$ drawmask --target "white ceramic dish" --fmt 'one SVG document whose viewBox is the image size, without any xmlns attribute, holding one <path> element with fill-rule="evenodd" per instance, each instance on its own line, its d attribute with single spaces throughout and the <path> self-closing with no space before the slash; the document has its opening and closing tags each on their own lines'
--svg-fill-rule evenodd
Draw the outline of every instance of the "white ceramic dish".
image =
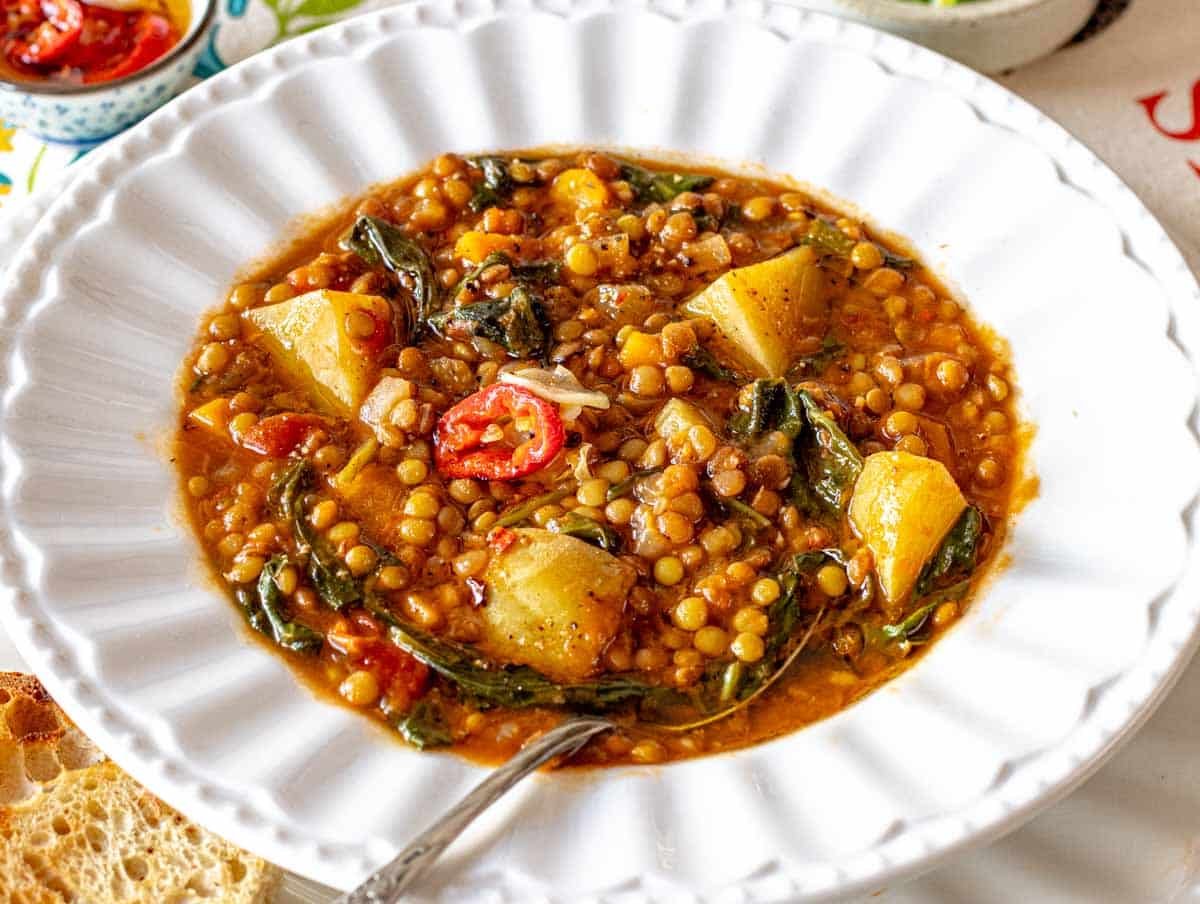
<svg viewBox="0 0 1200 904">
<path fill-rule="evenodd" d="M 253 58 L 190 92 L 96 155 L 22 247 L 1 300 L 7 373 L 0 451 L 6 628 L 66 710 L 125 767 L 170 802 L 246 847 L 316 879 L 347 887 L 477 779 L 480 771 L 451 757 L 410 752 L 348 711 L 315 701 L 276 658 L 242 640 L 233 608 L 201 579 L 195 544 L 172 518 L 174 477 L 150 440 L 174 419 L 172 379 L 200 312 L 217 299 L 239 265 L 267 248 L 291 218 L 409 169 L 437 152 L 570 141 L 667 148 L 761 162 L 831 189 L 914 241 L 1012 343 L 1028 410 L 1040 427 L 1033 454 L 1043 488 L 1012 534 L 1013 563 L 959 626 L 913 671 L 843 714 L 790 737 L 748 751 L 666 767 L 543 777 L 495 812 L 454 850 L 429 897 L 447 901 L 779 901 L 864 891 L 929 865 L 936 856 L 1009 829 L 1083 778 L 1150 710 L 1192 650 L 1200 607 L 1200 559 L 1192 533 L 1200 460 L 1190 421 L 1200 389 L 1188 357 L 1200 346 L 1200 293 L 1177 252 L 1138 201 L 1086 150 L 1024 103 L 962 67 L 882 34 L 783 5 L 680 3 L 614 11 L 602 0 L 568 12 L 526 4 L 419 3 L 348 22 Z M 436 97 L 455 98 L 453 118 L 440 112 Z"/>
<path fill-rule="evenodd" d="M 910 0 L 798 0 L 804 6 L 868 24 L 921 44 L 986 73 L 997 73 L 1029 63 L 1058 49 L 1080 30 L 1097 7 L 1097 0 L 977 0 L 948 7 Z"/>
</svg>

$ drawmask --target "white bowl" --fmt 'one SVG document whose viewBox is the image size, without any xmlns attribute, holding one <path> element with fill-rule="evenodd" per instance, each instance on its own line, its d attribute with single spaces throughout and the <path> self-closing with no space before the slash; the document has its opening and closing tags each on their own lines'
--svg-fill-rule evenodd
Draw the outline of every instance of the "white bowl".
<svg viewBox="0 0 1200 904">
<path fill-rule="evenodd" d="M 314 698 L 277 657 L 244 639 L 234 607 L 203 575 L 197 542 L 175 516 L 176 475 L 154 442 L 175 424 L 174 376 L 198 322 L 246 262 L 266 250 L 296 217 L 411 169 L 439 152 L 577 142 L 675 150 L 761 164 L 821 184 L 908 238 L 963 291 L 979 315 L 1011 340 L 1025 408 L 1039 427 L 1032 454 L 1042 489 L 1011 531 L 1011 564 L 917 667 L 837 716 L 764 746 L 667 766 L 546 775 L 518 790 L 449 852 L 423 901 L 758 902 L 822 899 L 871 889 L 930 865 L 935 858 L 1011 828 L 1085 777 L 1151 710 L 1193 649 L 1200 615 L 1200 554 L 1196 542 L 1200 450 L 1191 423 L 1200 383 L 1188 359 L 1200 350 L 1200 292 L 1175 248 L 1133 195 L 1088 151 L 1018 98 L 963 67 L 886 34 L 775 2 L 656 0 L 632 10 L 617 0 L 590 0 L 586 7 L 514 0 L 433 0 L 354 19 L 263 53 L 205 82 L 96 153 L 19 251 L 0 299 L 0 356 L 7 385 L 0 408 L 0 532 L 5 628 L 66 711 L 123 766 L 170 803 L 239 844 L 301 874 L 348 888 L 481 777 L 482 770 L 450 755 L 415 753 L 355 713 Z"/>
<path fill-rule="evenodd" d="M 205 48 L 210 27 L 215 17 L 218 0 L 195 0 L 188 27 L 178 43 L 151 64 L 120 79 L 89 85 L 71 85 L 49 82 L 16 82 L 0 80 L 0 119 L 19 126 L 47 141 L 83 147 L 90 147 L 116 134 L 164 104 L 185 86 Z"/>
<path fill-rule="evenodd" d="M 799 0 L 800 5 L 871 25 L 916 42 L 960 61 L 984 73 L 996 73 L 1029 63 L 1058 49 L 1080 30 L 1096 8 L 1098 0 L 977 0 L 946 7 L 910 0 Z"/>
</svg>

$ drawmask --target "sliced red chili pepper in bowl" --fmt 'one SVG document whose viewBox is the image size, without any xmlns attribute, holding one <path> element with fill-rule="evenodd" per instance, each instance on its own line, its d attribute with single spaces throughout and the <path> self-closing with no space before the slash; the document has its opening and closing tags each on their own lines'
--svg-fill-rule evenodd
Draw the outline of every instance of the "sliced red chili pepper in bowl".
<svg viewBox="0 0 1200 904">
<path fill-rule="evenodd" d="M 103 66 L 85 71 L 83 78 L 85 84 L 112 81 L 141 70 L 165 54 L 175 44 L 175 34 L 171 23 L 163 16 L 152 13 L 144 13 L 137 17 L 133 28 L 132 45 L 126 53 Z"/>
<path fill-rule="evenodd" d="M 447 411 L 439 421 L 435 433 L 435 461 L 438 472 L 445 477 L 508 480 L 525 476 L 546 466 L 561 450 L 565 441 L 565 428 L 556 406 L 525 389 L 508 384 L 497 383 L 467 397 Z M 520 433 L 530 433 L 529 438 L 513 444 L 508 426 Z"/>
<path fill-rule="evenodd" d="M 70 50 L 78 41 L 83 30 L 84 14 L 82 4 L 75 0 L 42 0 L 40 7 L 44 20 L 23 37 L 14 37 L 6 41 L 5 54 L 19 64 L 30 65 L 43 65 L 55 62 Z"/>
</svg>

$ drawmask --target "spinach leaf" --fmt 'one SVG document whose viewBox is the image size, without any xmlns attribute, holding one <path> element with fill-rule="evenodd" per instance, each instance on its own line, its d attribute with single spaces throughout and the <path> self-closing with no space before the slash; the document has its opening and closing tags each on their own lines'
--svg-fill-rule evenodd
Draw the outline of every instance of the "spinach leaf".
<svg viewBox="0 0 1200 904">
<path fill-rule="evenodd" d="M 802 636 L 796 637 L 803 615 L 799 590 L 802 580 L 829 560 L 844 564 L 846 556 L 840 549 L 831 548 L 807 552 L 793 557 L 777 575 L 781 588 L 780 596 L 767 609 L 768 629 L 764 637 L 764 655 L 758 662 L 751 664 L 736 662 L 711 662 L 693 694 L 693 703 L 706 715 L 681 723 L 657 724 L 668 731 L 685 731 L 718 721 L 745 707 L 763 695 L 791 666 L 803 652 L 824 616 L 823 607 L 810 621 Z"/>
<path fill-rule="evenodd" d="M 915 266 L 915 261 L 910 258 L 896 254 L 885 248 L 881 248 L 884 260 L 884 265 L 891 268 L 901 270 L 906 269 L 910 269 Z"/>
<path fill-rule="evenodd" d="M 929 616 L 939 603 L 933 602 L 920 607 L 899 622 L 882 626 L 879 631 L 884 640 L 892 642 L 903 642 L 908 641 L 921 630 Z"/>
<path fill-rule="evenodd" d="M 641 479 L 652 476 L 660 472 L 661 468 L 650 468 L 633 472 L 630 476 L 612 485 L 606 493 L 606 501 L 610 502 L 629 494 L 634 490 L 637 482 Z"/>
<path fill-rule="evenodd" d="M 738 383 L 742 382 L 742 377 L 734 371 L 722 365 L 708 349 L 698 346 L 683 356 L 682 362 L 693 370 L 703 374 L 712 379 L 723 382 Z"/>
<path fill-rule="evenodd" d="M 549 259 L 524 263 L 516 263 L 504 252 L 498 251 L 490 254 L 459 281 L 449 295 L 449 299 L 455 299 L 464 288 L 478 288 L 473 285 L 488 268 L 495 265 L 505 265 L 509 267 L 514 281 L 541 286 L 552 285 L 558 283 L 561 271 L 561 262 Z"/>
<path fill-rule="evenodd" d="M 739 516 L 750 522 L 755 532 L 764 529 L 771 525 L 770 519 L 754 509 L 749 505 L 733 497 L 719 497 L 714 494 L 710 494 L 710 498 L 720 507 L 735 516 Z"/>
<path fill-rule="evenodd" d="M 812 575 L 828 561 L 843 565 L 848 561 L 843 551 L 836 548 L 825 548 L 795 555 L 776 576 L 781 588 L 781 595 L 767 608 L 768 630 L 764 637 L 765 654 L 762 660 L 751 667 L 748 673 L 748 678 L 764 680 L 769 672 L 769 660 L 783 651 L 791 640 L 802 615 L 799 590 L 803 579 Z M 804 639 L 805 643 L 823 614 L 823 609 L 810 626 Z"/>
<path fill-rule="evenodd" d="M 982 537 L 983 527 L 983 516 L 975 506 L 968 506 L 948 532 L 934 555 L 926 564 L 918 578 L 914 591 L 914 598 L 921 599 L 950 579 L 970 575 L 975 568 L 979 543 Z"/>
<path fill-rule="evenodd" d="M 781 379 L 759 379 L 752 383 L 749 408 L 735 413 L 728 422 L 731 432 L 746 437 L 756 437 L 773 430 L 779 430 L 793 440 L 800 434 L 804 424 L 804 413 L 798 395 Z"/>
<path fill-rule="evenodd" d="M 900 621 L 895 623 L 884 625 L 875 630 L 876 637 L 872 638 L 878 647 L 891 643 L 898 644 L 906 654 L 913 644 L 920 642 L 920 636 L 930 616 L 942 603 L 961 600 L 970 589 L 971 581 L 969 577 L 953 584 L 927 594 L 920 599 L 922 605 Z"/>
<path fill-rule="evenodd" d="M 832 418 L 805 389 L 793 390 L 784 379 L 759 379 L 752 384 L 749 408 L 735 413 L 728 421 L 730 432 L 750 439 L 772 430 L 780 431 L 793 440 L 792 455 L 799 468 L 791 483 L 791 494 L 798 507 L 810 514 L 818 514 L 825 508 L 837 511 L 843 510 L 863 464 L 862 456 Z"/>
<path fill-rule="evenodd" d="M 963 598 L 969 590 L 984 526 L 982 514 L 973 506 L 968 506 L 949 531 L 934 555 L 922 570 L 913 592 L 913 600 L 920 606 L 899 622 L 879 627 L 875 640 L 878 645 L 897 644 L 906 653 L 924 627 L 930 614 L 942 603 Z"/>
<path fill-rule="evenodd" d="M 766 651 L 773 652 L 782 648 L 790 637 L 800 617 L 800 601 L 798 591 L 802 578 L 813 574 L 828 561 L 844 565 L 847 559 L 840 549 L 828 548 L 795 555 L 776 576 L 781 588 L 781 594 L 767 610 L 769 628 L 764 638 Z"/>
<path fill-rule="evenodd" d="M 848 258 L 857 242 L 833 224 L 819 217 L 814 217 L 801 243 L 811 245 L 822 251 L 839 257 Z M 885 266 L 900 269 L 909 269 L 916 263 L 911 259 L 894 253 L 880 246 Z"/>
<path fill-rule="evenodd" d="M 487 339 L 500 345 L 514 358 L 540 357 L 546 352 L 549 324 L 540 300 L 523 285 L 517 285 L 506 298 L 477 302 L 453 308 L 433 316 L 428 323 L 441 335 L 453 327 Z"/>
<path fill-rule="evenodd" d="M 315 535 L 305 526 L 303 530 L 296 528 L 297 537 L 304 537 L 309 549 L 309 559 L 307 569 L 307 575 L 321 599 L 332 609 L 339 611 L 346 606 L 363 598 L 361 588 L 348 569 L 327 543 Z"/>
<path fill-rule="evenodd" d="M 415 341 L 422 331 L 434 304 L 434 275 L 432 263 L 424 251 L 397 227 L 379 218 L 363 215 L 356 220 L 350 232 L 340 243 L 344 249 L 355 253 L 371 266 L 382 266 L 397 276 L 405 275 L 412 281 L 412 303 L 403 310 L 405 331 L 411 341 Z"/>
<path fill-rule="evenodd" d="M 508 527 L 520 524 L 529 519 L 541 507 L 555 503 L 572 494 L 572 490 L 565 488 L 561 488 L 550 492 L 533 497 L 511 509 L 499 517 L 494 524 L 495 527 Z"/>
<path fill-rule="evenodd" d="M 855 245 L 856 241 L 833 224 L 819 217 L 814 217 L 801 243 L 811 245 L 822 251 L 840 257 L 849 257 Z"/>
<path fill-rule="evenodd" d="M 305 461 L 298 461 L 287 469 L 271 488 L 268 497 L 283 517 L 291 523 L 294 536 L 300 550 L 308 554 L 306 573 L 316 592 L 331 609 L 339 611 L 349 604 L 363 599 L 362 589 L 345 564 L 324 539 L 309 524 L 302 499 L 302 492 L 311 477 L 311 466 Z"/>
<path fill-rule="evenodd" d="M 552 521 L 549 528 L 554 532 L 581 539 L 611 553 L 617 553 L 621 545 L 621 535 L 610 527 L 575 512 L 570 512 Z"/>
<path fill-rule="evenodd" d="M 631 164 L 626 163 L 621 166 L 621 178 L 628 182 L 634 192 L 636 200 L 641 203 L 667 203 L 683 192 L 704 190 L 714 182 L 714 177 L 705 175 L 669 172 L 656 172 Z"/>
<path fill-rule="evenodd" d="M 396 727 L 404 739 L 413 746 L 421 750 L 451 745 L 453 737 L 441 706 L 435 701 L 427 697 L 414 704 L 408 713 L 397 722 Z"/>
<path fill-rule="evenodd" d="M 283 596 L 276 583 L 275 579 L 280 570 L 289 564 L 286 556 L 278 555 L 270 559 L 263 568 L 254 591 L 247 587 L 238 589 L 238 600 L 245 610 L 251 626 L 274 640 L 279 646 L 298 653 L 315 654 L 322 648 L 323 637 L 320 633 L 301 624 L 287 619 L 283 613 Z"/>
<path fill-rule="evenodd" d="M 814 572 L 820 567 L 829 562 L 845 567 L 849 561 L 849 557 L 840 549 L 832 547 L 815 550 L 811 550 L 794 555 L 786 570 L 793 573 L 802 574 Z"/>
<path fill-rule="evenodd" d="M 577 710 L 601 711 L 634 701 L 648 701 L 661 705 L 682 700 L 681 695 L 674 689 L 647 684 L 636 677 L 616 675 L 576 684 L 560 684 L 542 673 L 527 666 L 501 666 L 483 659 L 476 651 L 451 641 L 435 637 L 391 617 L 390 639 L 459 689 L 463 696 L 481 705 L 521 708 L 533 706 L 563 706 Z"/>
<path fill-rule="evenodd" d="M 311 474 L 310 466 L 304 460 L 295 460 L 274 478 L 268 489 L 266 502 L 284 518 L 290 521 L 295 517 L 301 493 Z"/>
<path fill-rule="evenodd" d="M 470 161 L 482 171 L 483 179 L 476 187 L 469 203 L 470 210 L 477 213 L 494 206 L 502 204 L 510 195 L 514 187 L 514 182 L 509 171 L 508 165 L 502 158 L 491 156 L 480 156 Z"/>
<path fill-rule="evenodd" d="M 842 512 L 848 503 L 850 494 L 863 466 L 864 460 L 854 443 L 842 432 L 831 415 L 826 412 L 806 390 L 798 390 L 796 394 L 802 406 L 809 428 L 793 450 L 813 495 L 831 509 Z M 797 476 L 793 476 L 793 484 L 797 483 Z"/>
<path fill-rule="evenodd" d="M 820 350 L 812 354 L 804 356 L 798 359 L 793 369 L 809 375 L 820 374 L 832 363 L 842 356 L 847 348 L 831 334 L 827 334 L 822 340 L 822 344 Z"/>
<path fill-rule="evenodd" d="M 766 640 L 764 656 L 757 662 L 749 665 L 737 661 L 710 663 L 692 695 L 692 703 L 705 715 L 682 722 L 655 722 L 656 727 L 670 732 L 684 732 L 720 721 L 747 707 L 764 694 L 785 674 L 805 650 L 823 617 L 824 608 L 814 616 L 799 639 L 794 639 L 801 614 L 795 599 L 793 582 L 770 611 L 771 626 Z"/>
<path fill-rule="evenodd" d="M 520 263 L 510 262 L 510 268 L 514 279 L 518 281 L 543 286 L 553 285 L 559 283 L 562 266 L 561 261 L 549 259 Z"/>
</svg>

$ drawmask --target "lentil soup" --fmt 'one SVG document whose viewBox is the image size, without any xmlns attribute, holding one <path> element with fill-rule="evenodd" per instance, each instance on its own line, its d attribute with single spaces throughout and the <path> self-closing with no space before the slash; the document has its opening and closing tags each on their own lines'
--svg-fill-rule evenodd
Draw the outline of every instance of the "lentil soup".
<svg viewBox="0 0 1200 904">
<path fill-rule="evenodd" d="M 792 186 L 713 170 L 675 171 L 656 163 L 582 151 L 466 158 L 443 154 L 422 171 L 373 192 L 232 289 L 223 307 L 207 319 L 187 364 L 176 451 L 189 512 L 212 565 L 253 628 L 313 683 L 388 724 L 416 748 L 449 747 L 481 761 L 501 760 L 572 711 L 604 712 L 620 726 L 578 753 L 577 764 L 652 763 L 743 746 L 794 730 L 841 709 L 908 665 L 961 615 L 998 551 L 1017 485 L 1021 448 L 1010 366 L 999 346 L 916 260 Z"/>
</svg>

